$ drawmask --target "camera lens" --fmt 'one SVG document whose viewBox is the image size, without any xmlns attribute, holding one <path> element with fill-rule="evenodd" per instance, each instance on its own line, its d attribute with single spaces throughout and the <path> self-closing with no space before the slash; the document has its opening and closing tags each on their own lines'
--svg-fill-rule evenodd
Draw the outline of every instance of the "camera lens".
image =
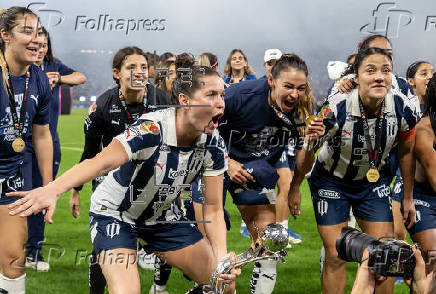
<svg viewBox="0 0 436 294">
<path fill-rule="evenodd" d="M 373 246 L 383 243 L 376 239 L 371 236 L 361 232 L 355 228 L 349 227 L 344 227 L 341 232 L 340 237 L 336 241 L 336 247 L 339 257 L 347 262 L 352 261 L 361 263 L 362 259 L 362 255 L 365 248 L 370 248 L 368 247 Z"/>
</svg>

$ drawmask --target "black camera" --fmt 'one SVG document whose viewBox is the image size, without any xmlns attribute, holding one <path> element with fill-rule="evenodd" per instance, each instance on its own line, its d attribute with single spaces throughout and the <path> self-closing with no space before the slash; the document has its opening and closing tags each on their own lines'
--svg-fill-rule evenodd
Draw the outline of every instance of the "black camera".
<svg viewBox="0 0 436 294">
<path fill-rule="evenodd" d="M 400 276 L 406 278 L 404 279 L 412 278 L 415 265 L 415 258 L 411 246 L 404 242 L 397 240 L 380 241 L 371 236 L 361 232 L 355 228 L 349 227 L 343 228 L 340 236 L 336 241 L 336 249 L 340 258 L 346 261 L 362 262 L 362 255 L 365 248 L 368 249 L 369 253 L 368 267 L 374 271 L 377 274 L 388 277 L 393 277 Z"/>
</svg>

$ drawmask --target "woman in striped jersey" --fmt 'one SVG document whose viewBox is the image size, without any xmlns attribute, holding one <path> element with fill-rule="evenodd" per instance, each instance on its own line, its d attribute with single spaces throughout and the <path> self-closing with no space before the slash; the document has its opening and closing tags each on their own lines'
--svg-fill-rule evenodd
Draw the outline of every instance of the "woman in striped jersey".
<svg viewBox="0 0 436 294">
<path fill-rule="evenodd" d="M 415 163 L 412 151 L 414 144 L 415 127 L 418 118 L 408 98 L 398 92 L 392 92 L 392 57 L 387 51 L 379 48 L 369 48 L 359 52 L 353 65 L 354 79 L 358 86 L 348 94 L 337 93 L 329 97 L 324 106 L 330 112 L 328 117 L 323 120 L 327 131 L 323 145 L 309 179 L 309 183 L 319 232 L 326 250 L 326 256 L 322 274 L 322 293 L 343 293 L 345 289 L 345 262 L 338 258 L 335 243 L 347 221 L 351 207 L 358 222 L 363 231 L 377 238 L 393 236 L 392 214 L 389 203 L 390 189 L 390 167 L 386 164 L 390 151 L 398 145 L 398 155 L 405 188 L 405 196 L 403 202 L 404 212 L 403 217 L 410 228 L 414 221 L 414 207 L 412 199 L 413 178 Z M 314 149 L 306 146 L 307 153 L 313 153 Z M 307 171 L 312 166 L 307 161 Z M 390 291 L 381 289 L 385 294 Z"/>
<path fill-rule="evenodd" d="M 26 216 L 47 208 L 47 219 L 52 219 L 58 197 L 64 192 L 112 170 L 94 192 L 91 202 L 91 236 L 98 259 L 109 288 L 109 293 L 140 293 L 140 282 L 136 264 L 137 240 L 142 241 L 147 252 L 153 252 L 169 264 L 178 268 L 199 284 L 207 284 L 219 261 L 228 258 L 222 202 L 223 175 L 227 167 L 227 155 L 223 140 L 217 132 L 218 122 L 224 111 L 224 83 L 216 72 L 206 67 L 190 67 L 190 80 L 183 75 L 174 81 L 172 94 L 181 106 L 145 114 L 122 134 L 118 136 L 94 158 L 85 160 L 66 172 L 51 184 L 28 192 L 9 193 L 10 196 L 23 196 L 10 206 L 11 214 Z M 201 172 L 205 188 L 204 219 L 210 222 L 205 225 L 206 239 L 184 216 L 179 205 L 172 205 L 183 191 L 190 188 L 190 184 Z M 233 270 L 231 274 L 220 276 L 222 282 L 232 283 L 225 293 L 234 293 L 234 281 L 240 270 Z"/>
</svg>

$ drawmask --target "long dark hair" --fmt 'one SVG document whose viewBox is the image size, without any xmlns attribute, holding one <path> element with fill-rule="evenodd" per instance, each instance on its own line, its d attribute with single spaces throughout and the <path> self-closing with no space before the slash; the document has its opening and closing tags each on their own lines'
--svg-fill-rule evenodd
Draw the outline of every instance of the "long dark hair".
<svg viewBox="0 0 436 294">
<path fill-rule="evenodd" d="M 425 61 L 417 61 L 413 63 L 407 68 L 406 74 L 406 78 L 414 78 L 418 69 L 421 64 L 430 64 L 429 62 Z"/>
<path fill-rule="evenodd" d="M 215 76 L 220 77 L 218 73 L 209 67 L 203 66 L 196 66 L 185 64 L 183 67 L 184 71 L 177 70 L 177 76 L 173 83 L 172 90 L 172 101 L 179 105 L 179 94 L 184 94 L 190 97 L 194 96 L 192 95 L 203 85 L 199 82 L 201 77 L 210 76 Z M 176 63 L 176 69 L 180 69 L 180 67 L 177 67 L 177 61 Z M 189 74 L 189 79 L 186 78 Z"/>
<path fill-rule="evenodd" d="M 362 40 L 358 45 L 358 53 L 354 56 L 357 56 L 360 51 L 364 51 L 370 48 L 370 44 L 373 40 L 381 38 L 381 39 L 385 39 L 391 46 L 392 48 L 392 44 L 388 37 L 379 34 L 375 34 L 367 37 Z M 340 77 L 343 77 L 350 74 L 355 73 L 355 69 L 352 64 L 350 64 Z M 392 55 L 390 58 L 391 62 L 392 60 Z M 347 64 L 348 62 L 349 58 L 348 60 L 347 58 Z M 386 50 L 385 51 L 390 55 Z"/>
<path fill-rule="evenodd" d="M 378 34 L 373 34 L 375 35 L 371 35 L 363 39 L 358 45 L 358 51 L 363 50 L 370 48 L 370 44 L 373 40 L 381 38 L 381 39 L 385 39 L 391 46 L 392 48 L 392 44 L 388 37 Z"/>
<path fill-rule="evenodd" d="M 358 70 L 358 69 L 364 60 L 366 58 L 371 55 L 378 54 L 380 54 L 386 56 L 390 61 L 392 65 L 392 58 L 391 54 L 387 51 L 383 49 L 375 47 L 370 47 L 359 51 L 356 56 L 354 63 L 347 70 L 347 74 L 352 73 L 356 74 L 357 76 Z"/>
<path fill-rule="evenodd" d="M 426 93 L 424 97 L 425 104 L 424 107 L 424 116 L 428 116 L 430 120 L 434 133 L 436 134 L 436 74 L 434 74 L 427 85 Z"/>
<path fill-rule="evenodd" d="M 42 31 L 45 36 L 46 36 L 47 40 L 47 45 L 48 49 L 46 54 L 44 58 L 44 61 L 53 62 L 55 59 L 52 52 L 51 40 L 49 32 L 43 27 L 42 26 Z"/>
<path fill-rule="evenodd" d="M 134 55 L 143 55 L 147 62 L 147 55 L 141 48 L 134 46 L 130 46 L 132 47 L 125 47 L 119 50 L 115 55 L 113 59 L 112 66 L 113 69 L 118 69 L 116 70 L 120 71 L 123 63 L 127 57 L 127 56 Z M 118 85 L 119 85 L 119 80 L 114 77 L 113 78 Z M 147 63 L 147 67 L 148 67 L 148 63 Z"/>
</svg>

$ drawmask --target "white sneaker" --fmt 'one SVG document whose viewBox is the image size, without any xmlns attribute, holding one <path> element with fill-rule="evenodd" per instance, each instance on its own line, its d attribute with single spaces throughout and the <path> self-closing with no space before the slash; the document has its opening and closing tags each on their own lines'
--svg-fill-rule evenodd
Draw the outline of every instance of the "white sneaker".
<svg viewBox="0 0 436 294">
<path fill-rule="evenodd" d="M 300 244 L 302 241 L 302 239 L 300 235 L 296 234 L 294 230 L 290 228 L 288 228 L 288 242 L 292 244 Z"/>
<path fill-rule="evenodd" d="M 168 294 L 170 293 L 166 290 L 156 290 L 154 286 L 154 285 L 153 283 L 150 289 L 149 294 Z"/>
<path fill-rule="evenodd" d="M 154 263 L 155 265 L 155 260 L 156 256 L 153 254 L 147 254 L 144 249 L 142 249 L 138 251 L 137 259 L 138 257 L 138 265 L 142 268 L 148 270 L 154 270 L 155 268 Z"/>
<path fill-rule="evenodd" d="M 44 261 L 45 260 L 36 261 L 31 257 L 26 257 L 25 267 L 27 268 L 31 268 L 37 271 L 38 272 L 45 272 L 49 270 L 50 268 L 50 267 L 49 263 Z"/>
</svg>

